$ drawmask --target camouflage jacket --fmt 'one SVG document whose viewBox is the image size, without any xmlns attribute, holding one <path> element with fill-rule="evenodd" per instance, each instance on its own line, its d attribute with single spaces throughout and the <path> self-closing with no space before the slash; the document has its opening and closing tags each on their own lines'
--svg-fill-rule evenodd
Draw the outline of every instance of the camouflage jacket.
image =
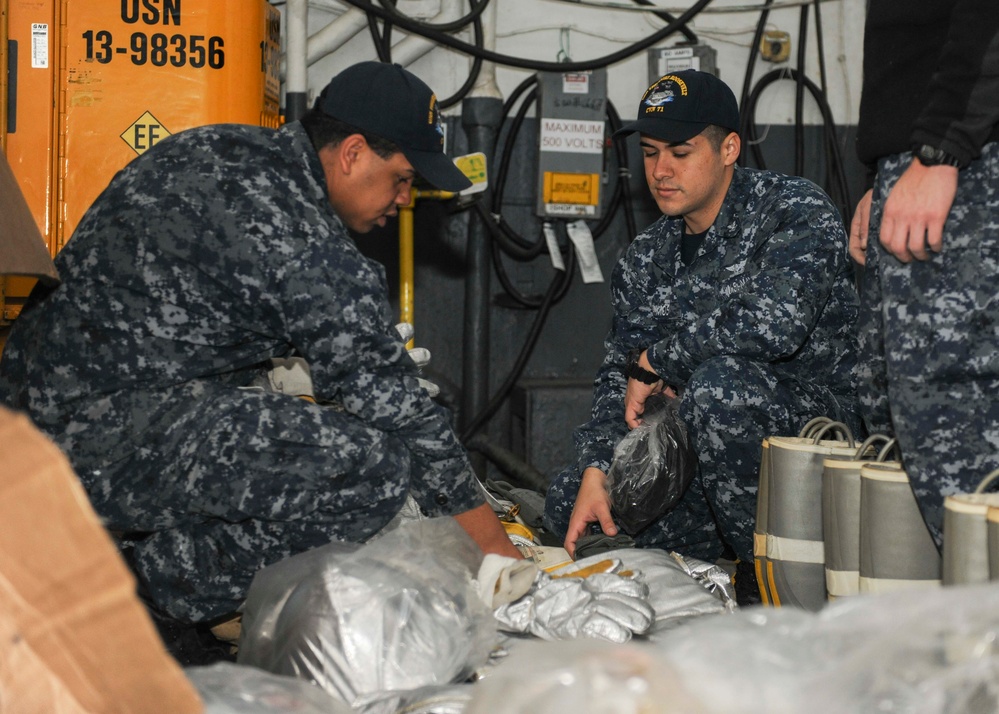
<svg viewBox="0 0 999 714">
<path fill-rule="evenodd" d="M 827 196 L 810 181 L 765 171 L 737 168 L 720 212 L 690 266 L 681 262 L 682 218 L 663 216 L 638 236 L 615 267 L 612 280 L 613 324 L 605 343 L 606 356 L 596 376 L 591 420 L 574 432 L 580 467 L 595 466 L 607 471 L 615 445 L 626 432 L 623 401 L 627 381 L 622 372 L 631 348 L 647 349 L 651 366 L 668 383 L 682 388 L 698 365 L 715 356 L 736 355 L 768 363 L 789 378 L 819 381 L 854 404 L 855 327 L 858 305 L 843 223 Z"/>
<path fill-rule="evenodd" d="M 120 172 L 95 202 L 56 261 L 64 283 L 43 302 L 29 306 L 15 324 L 0 367 L 0 399 L 27 412 L 76 462 L 109 462 L 141 441 L 141 423 L 164 410 L 177 386 L 194 381 L 227 387 L 249 385 L 268 359 L 298 352 L 309 361 L 316 399 L 336 403 L 374 429 L 389 432 L 405 443 L 411 454 L 413 495 L 428 514 L 455 513 L 482 502 L 465 452 L 456 439 L 446 411 L 429 399 L 417 382 L 418 370 L 393 327 L 383 266 L 363 256 L 329 203 L 322 166 L 302 126 L 297 121 L 279 130 L 220 124 L 186 131 L 163 140 Z M 449 493 L 446 510 L 435 501 L 442 489 Z M 93 400 L 101 398 L 100 410 L 118 414 L 94 414 Z"/>
</svg>

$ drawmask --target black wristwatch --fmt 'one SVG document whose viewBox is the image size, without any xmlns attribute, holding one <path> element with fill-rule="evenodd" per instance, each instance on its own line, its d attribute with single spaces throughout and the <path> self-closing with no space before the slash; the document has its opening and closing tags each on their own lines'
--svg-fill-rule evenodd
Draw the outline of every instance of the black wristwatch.
<svg viewBox="0 0 999 714">
<path fill-rule="evenodd" d="M 628 355 L 628 359 L 625 371 L 625 376 L 630 379 L 634 379 L 644 384 L 649 385 L 655 384 L 662 379 L 655 373 L 645 369 L 639 365 L 639 359 L 643 351 L 637 348 L 630 351 Z"/>
<path fill-rule="evenodd" d="M 939 148 L 926 144 L 913 146 L 913 153 L 915 158 L 926 167 L 943 165 L 961 168 L 959 159 Z"/>
</svg>

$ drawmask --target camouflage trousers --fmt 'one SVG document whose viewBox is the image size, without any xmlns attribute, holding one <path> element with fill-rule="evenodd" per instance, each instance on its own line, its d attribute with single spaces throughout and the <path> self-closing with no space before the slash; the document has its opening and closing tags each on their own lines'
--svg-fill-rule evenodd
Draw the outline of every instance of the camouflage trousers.
<svg viewBox="0 0 999 714">
<path fill-rule="evenodd" d="M 860 327 L 862 412 L 870 431 L 895 434 L 899 442 L 905 467 L 926 523 L 939 546 L 942 542 L 944 496 L 973 490 L 985 475 L 999 466 L 999 142 L 985 146 L 982 157 L 960 172 L 957 196 L 945 225 L 942 251 L 925 261 L 900 262 L 885 251 L 877 237 L 886 196 L 910 162 L 910 153 L 889 157 L 880 163 L 874 191 L 866 265 L 862 282 Z"/>
<path fill-rule="evenodd" d="M 824 415 L 858 428 L 855 397 L 834 395 L 826 386 L 792 380 L 778 374 L 770 365 L 736 357 L 720 357 L 707 360 L 694 372 L 681 397 L 679 413 L 687 427 L 698 456 L 699 471 L 676 507 L 633 536 L 636 547 L 665 549 L 709 561 L 715 560 L 729 547 L 740 560 L 751 563 L 762 439 L 774 435 L 796 435 L 811 418 Z M 582 466 L 576 464 L 557 475 L 548 489 L 545 510 L 545 527 L 560 537 L 565 535 L 581 479 Z"/>
<path fill-rule="evenodd" d="M 371 429 L 344 412 L 285 395 L 261 391 L 191 383 L 158 397 L 157 418 L 143 430 L 142 437 L 118 462 L 76 467 L 96 509 L 111 530 L 116 531 L 140 582 L 157 608 L 175 619 L 200 623 L 235 611 L 241 603 L 256 571 L 285 557 L 334 541 L 362 542 L 384 527 L 401 508 L 409 491 L 409 454 L 393 436 Z"/>
</svg>

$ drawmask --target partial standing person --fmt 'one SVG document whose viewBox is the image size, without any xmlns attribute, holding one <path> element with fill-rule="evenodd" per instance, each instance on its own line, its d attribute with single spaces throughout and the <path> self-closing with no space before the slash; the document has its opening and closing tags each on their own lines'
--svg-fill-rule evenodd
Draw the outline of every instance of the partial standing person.
<svg viewBox="0 0 999 714">
<path fill-rule="evenodd" d="M 30 416 L 67 454 L 107 528 L 117 534 L 156 610 L 182 622 L 206 622 L 237 610 L 257 569 L 288 556 L 335 540 L 363 542 L 390 522 L 410 493 L 426 516 L 453 515 L 485 551 L 520 557 L 481 492 L 447 414 L 420 386 L 418 369 L 394 328 L 383 267 L 361 255 L 347 229 L 363 234 L 387 222 L 408 199 L 417 175 L 440 189 L 461 191 L 469 182 L 446 156 L 436 97 L 425 83 L 399 66 L 369 62 L 351 66 L 332 79 L 305 118 L 277 129 L 221 124 L 188 130 L 163 140 L 121 171 L 94 203 L 55 262 L 64 283 L 48 296 L 36 295 L 15 324 L 0 363 L 0 399 Z M 309 363 L 315 402 L 253 388 L 273 361 L 295 355 Z"/>
<path fill-rule="evenodd" d="M 949 494 L 974 490 L 980 479 L 999 465 L 999 136 L 999 5 L 993 0 L 920 0 L 904 3 L 876 0 L 869 2 L 864 39 L 864 76 L 858 130 L 858 155 L 876 174 L 874 186 L 859 203 L 850 228 L 851 256 L 865 266 L 862 283 L 861 338 L 861 398 L 869 430 L 894 434 L 899 440 L 903 462 L 925 520 L 938 545 L 942 544 L 943 500 Z"/>
<path fill-rule="evenodd" d="M 614 270 L 612 289 L 614 315 L 604 360 L 596 376 L 591 420 L 575 431 L 578 461 L 554 480 L 546 499 L 545 524 L 562 537 L 570 554 L 593 523 L 607 535 L 617 535 L 606 482 L 615 444 L 641 421 L 645 400 L 658 391 L 679 399 L 679 414 L 687 427 L 698 456 L 699 472 L 677 506 L 633 537 L 637 546 L 669 549 L 710 561 L 722 555 L 726 545 L 752 571 L 752 547 L 761 442 L 768 435 L 797 433 L 809 419 L 822 415 L 856 424 L 854 323 L 858 312 L 843 222 L 823 191 L 805 179 L 737 167 L 740 146 L 738 106 L 730 88 L 712 74 L 691 70 L 663 76 L 643 94 L 636 119 L 619 132 L 639 134 L 648 186 L 663 216 L 636 238 Z"/>
</svg>

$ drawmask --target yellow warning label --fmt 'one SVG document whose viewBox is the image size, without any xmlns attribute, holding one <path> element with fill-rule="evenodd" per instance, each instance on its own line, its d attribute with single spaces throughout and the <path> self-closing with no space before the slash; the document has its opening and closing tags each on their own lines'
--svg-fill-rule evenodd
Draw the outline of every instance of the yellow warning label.
<svg viewBox="0 0 999 714">
<path fill-rule="evenodd" d="M 481 152 L 478 152 L 454 158 L 454 163 L 472 183 L 471 187 L 462 192 L 465 194 L 476 193 L 486 190 L 488 184 L 486 158 L 485 154 Z"/>
<path fill-rule="evenodd" d="M 164 138 L 172 134 L 149 112 L 147 111 L 124 131 L 120 136 L 136 153 L 140 155 Z"/>
<path fill-rule="evenodd" d="M 545 203 L 590 205 L 595 207 L 599 203 L 599 174 L 588 174 L 544 172 L 544 191 L 543 195 Z"/>
</svg>

